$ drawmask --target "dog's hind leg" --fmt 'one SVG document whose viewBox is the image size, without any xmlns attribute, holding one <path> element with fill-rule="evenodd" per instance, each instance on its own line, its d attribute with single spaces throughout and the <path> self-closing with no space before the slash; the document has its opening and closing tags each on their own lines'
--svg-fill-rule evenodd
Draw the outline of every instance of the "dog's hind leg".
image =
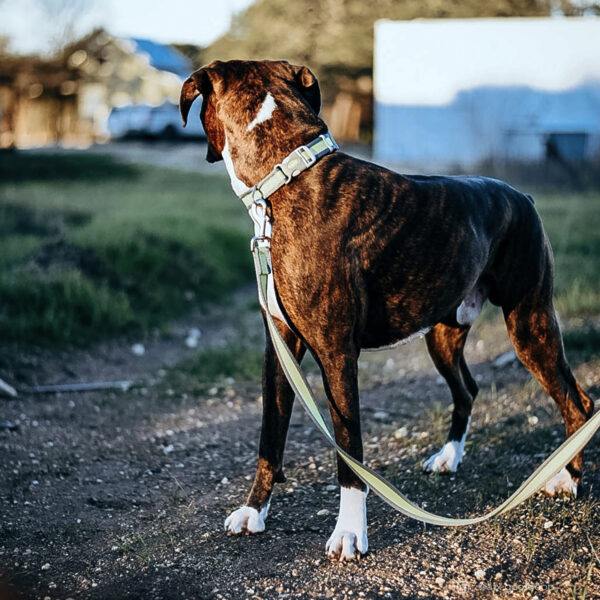
<svg viewBox="0 0 600 600">
<path fill-rule="evenodd" d="M 426 334 L 426 342 L 431 357 L 437 369 L 446 381 L 451 391 L 454 404 L 451 427 L 445 444 L 442 449 L 424 462 L 423 468 L 424 472 L 439 472 L 444 473 L 455 472 L 463 457 L 465 442 L 469 427 L 472 405 L 478 390 L 477 385 L 468 369 L 464 357 L 463 350 L 469 330 L 468 326 L 451 326 L 443 323 L 439 323 Z"/>
<path fill-rule="evenodd" d="M 576 382 L 565 356 L 562 339 L 552 303 L 551 269 L 549 268 L 538 288 L 525 295 L 520 301 L 503 306 L 505 318 L 509 334 L 519 359 L 537 379 L 545 390 L 555 401 L 562 415 L 565 424 L 567 437 L 571 435 L 591 417 L 595 404 Z M 542 488 L 542 492 L 552 496 L 566 494 L 576 496 L 582 475 L 583 451 L 576 455 L 572 461 Z"/>
<path fill-rule="evenodd" d="M 282 468 L 284 448 L 294 401 L 294 394 L 279 363 L 266 325 L 266 344 L 263 368 L 263 410 L 257 469 L 252 487 L 245 505 L 232 512 L 225 521 L 225 528 L 230 534 L 257 533 L 264 531 L 265 527 L 264 521 L 268 513 L 271 495 L 274 483 L 285 481 Z M 301 341 L 284 324 L 275 320 L 284 339 L 299 363 L 305 352 L 305 348 Z"/>
</svg>

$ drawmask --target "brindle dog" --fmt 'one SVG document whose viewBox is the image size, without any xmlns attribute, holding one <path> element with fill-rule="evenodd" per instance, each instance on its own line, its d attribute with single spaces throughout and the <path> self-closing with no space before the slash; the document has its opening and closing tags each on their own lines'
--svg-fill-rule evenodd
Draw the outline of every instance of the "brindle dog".
<svg viewBox="0 0 600 600">
<path fill-rule="evenodd" d="M 531 197 L 502 182 L 482 177 L 434 177 L 401 175 L 338 151 L 328 155 L 267 199 L 273 221 L 272 256 L 276 293 L 287 323 L 276 321 L 284 338 L 299 362 L 308 348 L 321 368 L 337 443 L 358 460 L 363 459 L 357 378 L 357 362 L 361 349 L 390 345 L 424 329 L 430 329 L 425 340 L 434 363 L 450 387 L 455 405 L 447 444 L 424 464 L 426 471 L 454 471 L 461 462 L 472 405 L 478 390 L 462 355 L 469 328 L 486 298 L 501 307 L 518 357 L 557 403 L 569 436 L 591 416 L 593 403 L 576 382 L 565 357 L 561 336 L 553 306 L 553 261 L 551 249 Z M 225 160 L 235 192 L 240 194 L 263 178 L 291 151 L 328 131 L 319 116 L 321 91 L 311 70 L 282 61 L 235 61 L 216 61 L 192 74 L 183 85 L 180 106 L 185 124 L 193 100 L 202 94 L 201 118 L 208 138 L 207 161 Z M 282 460 L 294 395 L 280 367 L 267 331 L 263 376 L 263 417 L 256 476 L 245 506 L 233 512 L 226 521 L 226 529 L 233 534 L 262 532 L 274 483 L 284 481 Z M 338 457 L 338 476 L 341 489 L 340 514 L 326 549 L 329 556 L 348 559 L 367 551 L 366 488 Z M 582 474 L 582 452 L 545 487 L 547 494 L 576 493 Z"/>
</svg>

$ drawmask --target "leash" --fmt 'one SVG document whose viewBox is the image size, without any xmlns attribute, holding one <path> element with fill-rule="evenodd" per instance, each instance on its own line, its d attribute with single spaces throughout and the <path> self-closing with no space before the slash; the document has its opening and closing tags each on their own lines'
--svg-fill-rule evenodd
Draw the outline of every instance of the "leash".
<svg viewBox="0 0 600 600">
<path fill-rule="evenodd" d="M 276 183 L 282 181 L 281 176 L 272 174 L 283 170 L 282 164 L 298 154 L 296 149 L 264 179 L 243 196 L 252 199 L 247 205 L 251 217 L 255 225 L 255 235 L 250 242 L 254 260 L 260 304 L 265 308 L 267 325 L 277 356 L 290 385 L 316 427 L 357 476 L 388 504 L 407 517 L 437 526 L 466 526 L 482 522 L 505 513 L 519 505 L 535 493 L 552 477 L 571 461 L 578 452 L 585 446 L 600 427 L 600 410 L 547 458 L 534 472 L 508 499 L 486 514 L 472 518 L 449 518 L 426 511 L 412 502 L 383 477 L 367 466 L 352 457 L 339 446 L 319 411 L 316 399 L 298 363 L 283 339 L 274 321 L 269 304 L 269 281 L 273 274 L 270 244 L 271 225 L 264 193 L 273 187 L 272 183 L 264 184 L 267 180 Z M 310 144 L 304 147 L 315 156 L 319 153 L 323 156 L 337 149 L 337 144 L 330 146 L 320 137 L 315 142 L 314 148 L 320 140 L 327 148 L 326 152 L 320 145 L 314 153 Z M 274 191 L 288 182 L 283 182 Z M 315 163 L 316 159 L 303 170 Z"/>
</svg>

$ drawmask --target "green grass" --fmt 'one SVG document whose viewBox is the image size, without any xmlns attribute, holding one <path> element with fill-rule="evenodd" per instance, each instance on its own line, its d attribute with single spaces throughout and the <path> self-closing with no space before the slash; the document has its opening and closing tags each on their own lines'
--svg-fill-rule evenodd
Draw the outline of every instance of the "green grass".
<svg viewBox="0 0 600 600">
<path fill-rule="evenodd" d="M 0 340 L 34 344 L 79 343 L 135 330 L 144 331 L 164 324 L 200 303 L 219 301 L 242 283 L 252 281 L 253 272 L 247 243 L 251 228 L 244 210 L 235 199 L 226 178 L 115 163 L 108 157 L 77 153 L 56 155 L 29 153 L 0 153 Z M 600 315 L 600 194 L 596 192 L 536 193 L 536 203 L 554 248 L 556 267 L 556 305 L 562 317 Z M 588 326 L 584 335 L 567 340 L 578 346 L 596 345 L 599 331 Z"/>
<path fill-rule="evenodd" d="M 553 248 L 555 259 L 555 301 L 557 309 L 561 315 L 566 317 L 600 315 L 600 192 L 565 192 L 563 193 L 540 193 L 535 195 L 537 207 Z"/>
<path fill-rule="evenodd" d="M 47 344 L 82 343 L 102 337 L 159 326 L 199 304 L 218 300 L 253 277 L 248 241 L 251 231 L 245 212 L 233 196 L 226 177 L 186 173 L 151 167 L 120 165 L 103 156 L 3 153 L 0 157 L 0 339 L 22 343 Z"/>
<path fill-rule="evenodd" d="M 223 348 L 213 348 L 202 351 L 192 358 L 178 365 L 177 369 L 182 372 L 200 382 L 215 382 L 229 377 L 243 381 L 257 381 L 261 378 L 263 355 L 258 349 L 241 346 L 230 346 Z"/>
</svg>

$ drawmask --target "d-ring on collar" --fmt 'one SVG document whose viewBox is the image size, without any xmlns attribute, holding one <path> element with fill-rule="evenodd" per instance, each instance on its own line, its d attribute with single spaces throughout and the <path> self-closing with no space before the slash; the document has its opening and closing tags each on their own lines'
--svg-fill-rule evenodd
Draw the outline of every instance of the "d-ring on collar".
<svg viewBox="0 0 600 600">
<path fill-rule="evenodd" d="M 305 145 L 299 146 L 280 162 L 273 169 L 266 177 L 243 194 L 239 196 L 249 211 L 255 199 L 265 199 L 282 187 L 287 184 L 295 177 L 312 166 L 322 157 L 339 149 L 338 145 L 331 134 L 327 132 Z"/>
</svg>

